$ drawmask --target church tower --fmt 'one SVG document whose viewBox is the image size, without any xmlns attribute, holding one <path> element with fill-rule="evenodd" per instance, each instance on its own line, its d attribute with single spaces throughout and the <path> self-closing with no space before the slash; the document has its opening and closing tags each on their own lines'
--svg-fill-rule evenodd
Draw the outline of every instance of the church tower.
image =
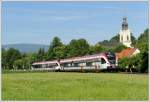
<svg viewBox="0 0 150 102">
<path fill-rule="evenodd" d="M 131 42 L 132 44 L 131 39 L 131 33 L 129 29 L 128 28 L 127 17 L 123 17 L 122 29 L 121 29 L 119 34 L 120 38 L 120 42 L 124 44 L 122 45 L 128 46 L 126 47 L 131 47 Z"/>
</svg>

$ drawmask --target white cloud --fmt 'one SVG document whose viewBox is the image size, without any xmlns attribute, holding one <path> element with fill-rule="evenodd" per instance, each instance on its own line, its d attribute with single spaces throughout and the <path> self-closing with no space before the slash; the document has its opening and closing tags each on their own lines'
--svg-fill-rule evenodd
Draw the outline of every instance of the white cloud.
<svg viewBox="0 0 150 102">
<path fill-rule="evenodd" d="M 61 16 L 53 16 L 49 17 L 49 20 L 54 20 L 67 21 L 72 20 L 85 19 L 89 18 L 91 16 L 81 16 L 71 15 L 73 16 L 69 15 L 65 15 Z"/>
</svg>

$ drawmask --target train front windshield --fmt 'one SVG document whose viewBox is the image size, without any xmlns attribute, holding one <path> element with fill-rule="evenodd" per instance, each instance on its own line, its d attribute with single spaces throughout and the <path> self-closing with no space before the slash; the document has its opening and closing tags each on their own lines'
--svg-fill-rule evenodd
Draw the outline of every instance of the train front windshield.
<svg viewBox="0 0 150 102">
<path fill-rule="evenodd" d="M 114 53 L 109 53 L 111 52 L 107 53 L 106 54 L 108 59 L 110 63 L 111 64 L 115 64 L 116 62 L 116 57 Z"/>
</svg>

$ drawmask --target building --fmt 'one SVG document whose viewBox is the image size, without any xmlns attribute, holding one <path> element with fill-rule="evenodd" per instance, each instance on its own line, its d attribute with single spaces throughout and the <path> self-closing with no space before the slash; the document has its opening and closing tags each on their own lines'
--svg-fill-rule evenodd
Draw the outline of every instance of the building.
<svg viewBox="0 0 150 102">
<path fill-rule="evenodd" d="M 124 45 L 127 47 L 127 48 L 118 53 L 116 53 L 116 55 L 117 61 L 122 58 L 125 57 L 131 57 L 141 52 L 140 51 L 138 48 L 131 47 L 132 42 L 131 39 L 131 33 L 128 27 L 127 18 L 128 17 L 123 17 L 122 28 L 120 31 L 119 35 L 120 37 L 119 41 Z"/>
<path fill-rule="evenodd" d="M 124 57 L 131 57 L 141 52 L 140 51 L 138 48 L 129 48 L 131 47 L 127 48 L 123 50 L 119 53 L 116 53 L 116 56 L 117 60 L 118 60 Z"/>
<path fill-rule="evenodd" d="M 128 47 L 131 47 L 132 42 L 131 41 L 131 33 L 128 27 L 127 18 L 128 17 L 123 17 L 122 29 L 121 29 L 119 33 L 120 39 L 118 40 L 122 43 L 124 43 L 122 44 Z"/>
</svg>

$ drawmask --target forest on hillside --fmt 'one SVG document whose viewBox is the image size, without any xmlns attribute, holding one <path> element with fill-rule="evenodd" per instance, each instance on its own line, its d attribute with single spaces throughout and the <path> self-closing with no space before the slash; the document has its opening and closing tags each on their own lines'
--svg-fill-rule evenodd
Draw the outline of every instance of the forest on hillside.
<svg viewBox="0 0 150 102">
<path fill-rule="evenodd" d="M 22 53 L 18 50 L 13 48 L 6 49 L 2 48 L 2 69 L 5 70 L 30 70 L 31 66 L 33 62 L 41 61 L 56 60 L 67 58 L 80 56 L 87 55 L 95 54 L 103 52 L 108 52 L 108 51 L 116 53 L 117 52 L 119 52 L 126 48 L 125 46 L 120 43 L 118 43 L 119 41 L 119 36 L 117 33 L 117 35 L 113 37 L 109 40 L 105 40 L 97 43 L 98 44 L 92 45 L 90 45 L 86 39 L 72 39 L 69 44 L 63 44 L 63 43 L 59 37 L 54 37 L 52 41 L 50 43 L 48 51 L 46 51 L 42 48 L 39 49 L 38 52 L 30 53 Z M 119 68 L 125 68 L 126 65 L 130 65 L 128 66 L 134 65 L 135 69 L 136 67 L 139 72 L 148 72 L 148 53 L 149 55 L 148 48 L 148 38 L 149 30 L 147 29 L 136 39 L 132 34 L 132 46 L 133 46 L 140 49 L 141 53 L 131 58 L 122 58 L 119 62 Z"/>
</svg>

